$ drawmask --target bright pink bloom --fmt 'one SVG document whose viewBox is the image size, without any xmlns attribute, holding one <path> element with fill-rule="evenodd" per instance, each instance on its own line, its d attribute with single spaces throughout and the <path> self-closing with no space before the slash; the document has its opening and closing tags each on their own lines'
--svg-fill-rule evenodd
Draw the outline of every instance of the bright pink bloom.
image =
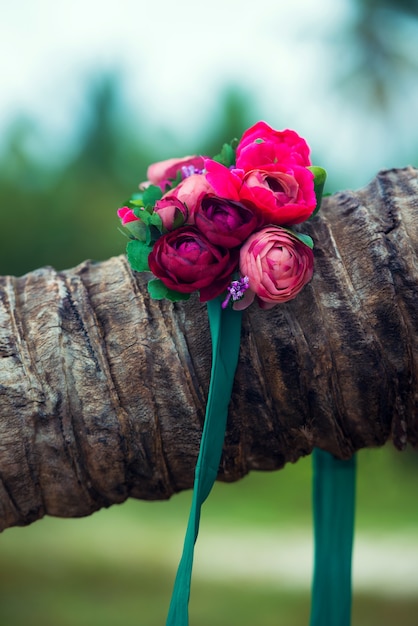
<svg viewBox="0 0 418 626">
<path fill-rule="evenodd" d="M 171 186 L 174 179 L 176 179 L 178 172 L 182 171 L 182 179 L 195 173 L 201 173 L 204 166 L 204 158 L 200 156 L 195 155 L 181 158 L 173 158 L 152 164 L 148 167 L 147 174 L 148 182 L 154 185 L 158 185 L 164 191 Z"/>
<path fill-rule="evenodd" d="M 219 247 L 209 242 L 197 228 L 185 226 L 161 236 L 156 242 L 148 258 L 150 268 L 153 274 L 163 282 L 168 288 L 183 293 L 189 293 L 200 290 L 200 302 L 205 302 L 216 297 L 225 291 L 231 279 L 231 275 L 237 267 L 238 257 L 238 251 Z"/>
<path fill-rule="evenodd" d="M 244 133 L 236 149 L 236 167 L 248 171 L 254 169 L 263 169 L 265 165 L 291 163 L 302 166 L 307 166 L 311 164 L 309 156 L 310 150 L 305 140 L 298 135 L 294 130 L 288 130 L 278 131 L 273 129 L 264 122 L 259 122 Z"/>
<path fill-rule="evenodd" d="M 237 303 L 233 308 L 244 308 L 252 303 L 251 292 L 256 294 L 261 308 L 268 309 L 279 303 L 286 302 L 294 298 L 311 279 L 313 274 L 314 255 L 312 250 L 289 231 L 277 226 L 269 226 L 250 236 L 243 246 L 240 251 L 240 271 L 243 276 L 249 276 L 249 289 L 246 293 L 243 300 Z"/>
<path fill-rule="evenodd" d="M 231 169 L 211 159 L 205 159 L 206 178 L 213 188 L 213 189 L 218 196 L 232 200 L 239 200 L 240 196 L 240 191 L 244 174 L 244 170 Z"/>
<path fill-rule="evenodd" d="M 139 220 L 138 219 L 133 212 L 133 210 L 126 206 L 125 206 L 118 209 L 117 212 L 118 217 L 120 218 L 123 226 L 130 222 Z"/>
<path fill-rule="evenodd" d="M 262 215 L 265 224 L 288 225 L 298 224 L 308 219 L 316 208 L 316 198 L 314 190 L 314 176 L 311 171 L 306 168 L 298 166 L 285 166 L 271 165 L 259 170 L 252 170 L 246 173 L 239 194 L 241 201 L 249 201 L 256 205 Z"/>
</svg>

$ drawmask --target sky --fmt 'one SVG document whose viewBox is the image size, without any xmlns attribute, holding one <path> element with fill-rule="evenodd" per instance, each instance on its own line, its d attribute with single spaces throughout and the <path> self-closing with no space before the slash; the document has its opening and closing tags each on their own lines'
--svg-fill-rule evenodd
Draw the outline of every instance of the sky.
<svg viewBox="0 0 418 626">
<path fill-rule="evenodd" d="M 106 2 L 94 0 L 15 0 L 2 6 L 0 30 L 0 138 L 17 113 L 35 117 L 41 130 L 40 150 L 58 151 L 74 137 L 74 126 L 84 112 L 86 86 L 100 70 L 113 70 L 120 74 L 133 119 L 141 114 L 147 119 L 150 132 L 164 129 L 191 142 L 200 135 L 219 107 L 221 89 L 228 85 L 239 85 L 265 121 L 276 128 L 293 128 L 306 138 L 309 144 L 328 157 L 325 166 L 350 169 L 353 185 L 364 184 L 381 167 L 405 165 L 412 154 L 412 137 L 403 115 L 396 122 L 397 139 L 383 132 L 381 123 L 373 117 L 361 115 L 355 99 L 343 101 L 333 89 L 332 78 L 347 61 L 343 48 L 338 47 L 345 25 L 354 16 L 350 0 L 306 0 L 249 2 L 245 0 L 211 0 L 209 4 L 186 1 L 123 0 Z"/>
</svg>

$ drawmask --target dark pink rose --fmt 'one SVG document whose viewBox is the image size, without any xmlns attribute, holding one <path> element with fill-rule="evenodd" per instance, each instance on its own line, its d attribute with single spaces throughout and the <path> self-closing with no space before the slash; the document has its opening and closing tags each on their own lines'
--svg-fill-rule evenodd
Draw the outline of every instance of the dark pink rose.
<svg viewBox="0 0 418 626">
<path fill-rule="evenodd" d="M 240 245 L 255 230 L 260 226 L 260 220 L 255 210 L 238 202 L 227 200 L 211 194 L 203 197 L 199 208 L 195 214 L 195 225 L 206 237 L 211 242 L 219 246 L 227 248 L 232 248 Z"/>
<path fill-rule="evenodd" d="M 155 203 L 154 210 L 160 217 L 164 228 L 168 231 L 170 231 L 183 225 L 187 220 L 188 212 L 186 207 L 176 196 L 168 194 Z"/>
<path fill-rule="evenodd" d="M 265 165 L 289 163 L 302 166 L 307 166 L 311 164 L 309 156 L 310 150 L 305 140 L 298 135 L 294 130 L 288 130 L 278 131 L 273 129 L 264 122 L 259 122 L 244 133 L 236 149 L 236 167 L 248 171 L 254 169 L 263 169 Z"/>
<path fill-rule="evenodd" d="M 271 165 L 259 170 L 252 170 L 246 173 L 239 194 L 241 201 L 250 201 L 259 208 L 265 224 L 288 225 L 298 224 L 308 219 L 316 208 L 316 198 L 314 190 L 314 174 L 306 168 L 298 166 L 285 166 Z"/>
<path fill-rule="evenodd" d="M 117 210 L 117 214 L 118 216 L 121 220 L 122 225 L 124 226 L 128 223 L 133 221 L 137 221 L 138 219 L 133 212 L 133 210 L 126 206 L 125 206 L 123 207 L 122 207 Z"/>
<path fill-rule="evenodd" d="M 148 183 L 160 186 L 163 191 L 166 191 L 167 187 L 171 186 L 173 180 L 176 179 L 178 173 L 180 170 L 183 179 L 193 174 L 202 172 L 204 165 L 204 158 L 200 156 L 195 155 L 181 158 L 173 158 L 151 164 L 148 168 L 147 173 Z"/>
<path fill-rule="evenodd" d="M 248 276 L 249 282 L 249 289 L 242 302 L 236 304 L 233 308 L 244 308 L 252 302 L 252 292 L 258 299 L 261 308 L 268 309 L 279 303 L 286 302 L 294 298 L 311 279 L 313 274 L 314 256 L 311 248 L 298 239 L 293 233 L 277 226 L 268 226 L 250 236 L 240 250 L 240 271 L 243 276 Z"/>
<path fill-rule="evenodd" d="M 200 301 L 205 302 L 218 296 L 225 290 L 230 281 L 231 275 L 237 266 L 238 252 L 216 246 L 207 240 L 199 230 L 192 226 L 185 226 L 161 236 L 156 242 L 148 258 L 149 266 L 153 274 L 158 278 L 170 289 L 183 293 L 189 293 L 200 290 Z"/>
<path fill-rule="evenodd" d="M 200 205 L 200 203 L 205 194 L 214 192 L 205 175 L 201 174 L 194 174 L 184 179 L 178 186 L 177 186 L 169 192 L 170 197 L 176 198 L 186 206 L 187 210 L 187 224 L 193 224 L 195 211 Z"/>
</svg>

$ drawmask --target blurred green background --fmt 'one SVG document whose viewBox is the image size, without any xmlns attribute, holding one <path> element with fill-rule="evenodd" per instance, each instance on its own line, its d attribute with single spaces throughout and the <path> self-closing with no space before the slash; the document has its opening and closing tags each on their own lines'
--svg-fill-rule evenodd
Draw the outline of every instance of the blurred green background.
<svg viewBox="0 0 418 626">
<path fill-rule="evenodd" d="M 101 63 L 79 86 L 83 107 L 71 120 L 72 137 L 48 137 L 34 115 L 22 109 L 4 124 L 0 144 L 0 274 L 20 275 L 46 264 L 63 270 L 89 258 L 100 260 L 123 252 L 125 240 L 119 231 L 115 211 L 145 177 L 146 167 L 152 161 L 192 153 L 215 154 L 223 142 L 241 134 L 246 127 L 262 118 L 279 129 L 294 123 L 299 110 L 302 128 L 296 127 L 313 147 L 313 160 L 329 170 L 328 192 L 366 184 L 380 167 L 418 165 L 417 84 L 417 4 L 406 1 L 349 0 L 344 19 L 335 29 L 323 9 L 329 25 L 319 40 L 306 23 L 280 23 L 280 6 L 270 20 L 278 27 L 276 39 L 287 37 L 289 60 L 297 47 L 307 54 L 320 46 L 324 62 L 315 69 L 312 99 L 275 100 L 267 105 L 246 81 L 225 79 L 218 90 L 204 93 L 212 104 L 194 136 L 155 122 L 144 103 L 135 114 L 124 84 L 135 76 Z M 190 492 L 161 503 L 129 502 L 81 520 L 44 519 L 27 528 L 7 529 L 0 538 L 0 623 L 9 626 L 108 626 L 117 624 L 147 626 L 163 625 L 187 519 Z M 194 626 L 228 625 L 299 626 L 308 622 L 311 557 L 311 473 L 309 457 L 276 473 L 255 473 L 233 485 L 217 484 L 204 508 L 201 534 L 198 542 L 191 605 L 191 621 Z M 418 611 L 418 457 L 411 449 L 401 455 L 389 446 L 379 450 L 366 450 L 359 454 L 353 621 L 354 626 L 416 626 Z M 272 84 L 280 91 L 281 76 L 274 71 L 274 58 L 268 58 Z M 187 59 L 172 68 L 187 81 Z M 189 27 L 201 28 L 202 19 L 188 15 Z M 230 22 L 239 29 L 240 15 L 237 11 Z M 334 119 L 320 112 L 333 105 Z M 219 12 L 219 20 L 224 20 L 227 2 Z"/>
</svg>

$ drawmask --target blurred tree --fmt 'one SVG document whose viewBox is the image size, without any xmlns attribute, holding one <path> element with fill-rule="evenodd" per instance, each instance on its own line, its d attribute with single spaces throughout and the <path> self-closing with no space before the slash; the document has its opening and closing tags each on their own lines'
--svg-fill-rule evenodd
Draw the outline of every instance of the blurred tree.
<svg viewBox="0 0 418 626">
<path fill-rule="evenodd" d="M 125 239 L 118 235 L 115 210 L 146 176 L 146 168 L 150 162 L 164 158 L 145 138 L 146 121 L 136 130 L 120 97 L 121 89 L 119 78 L 114 74 L 105 74 L 96 77 L 87 93 L 88 113 L 75 127 L 81 128 L 78 151 L 69 163 L 42 163 L 27 149 L 34 135 L 34 123 L 19 118 L 12 126 L 6 147 L 0 160 L 0 204 L 3 208 L 0 214 L 0 232 L 2 239 L 0 250 L 0 274 L 10 273 L 19 275 L 43 265 L 52 264 L 58 269 L 73 266 L 86 258 L 103 259 L 124 251 Z M 206 127 L 211 131 L 190 149 L 211 155 L 219 152 L 223 142 L 241 135 L 246 126 L 252 123 L 250 112 L 252 107 L 249 98 L 237 88 L 229 88 L 222 97 L 220 111 Z M 166 140 L 164 148 L 170 155 L 189 149 L 185 146 L 170 146 Z"/>
<path fill-rule="evenodd" d="M 140 172 L 150 160 L 149 148 L 136 136 L 125 120 L 127 115 L 118 101 L 120 89 L 117 77 L 112 74 L 97 77 L 88 95 L 89 113 L 79 124 L 82 130 L 79 149 L 71 162 L 55 164 L 42 163 L 29 152 L 28 145 L 33 137 L 34 125 L 27 120 L 17 119 L 11 128 L 0 162 L 0 231 L 2 238 L 0 249 L 0 274 L 21 274 L 42 265 L 54 264 L 58 269 L 74 265 L 89 257 L 100 259 L 122 252 L 124 245 L 123 237 L 118 238 L 115 209 L 134 184 L 140 180 Z"/>
<path fill-rule="evenodd" d="M 204 139 L 203 144 L 200 148 L 204 154 L 210 155 L 214 155 L 218 153 L 224 143 L 241 136 L 245 129 L 255 122 L 254 113 L 255 107 L 250 95 L 237 85 L 228 85 L 221 96 L 220 110 L 215 119 L 216 123 L 211 126 L 212 131 Z"/>
<path fill-rule="evenodd" d="M 343 74 L 339 85 L 346 93 L 355 94 L 357 99 L 365 98 L 367 105 L 387 111 L 398 98 L 400 93 L 404 98 L 405 90 L 415 88 L 418 65 L 418 3 L 414 0 L 351 0 L 354 10 L 353 17 L 348 33 L 349 38 L 342 38 L 343 45 L 350 54 L 351 61 L 348 70 Z"/>
</svg>

